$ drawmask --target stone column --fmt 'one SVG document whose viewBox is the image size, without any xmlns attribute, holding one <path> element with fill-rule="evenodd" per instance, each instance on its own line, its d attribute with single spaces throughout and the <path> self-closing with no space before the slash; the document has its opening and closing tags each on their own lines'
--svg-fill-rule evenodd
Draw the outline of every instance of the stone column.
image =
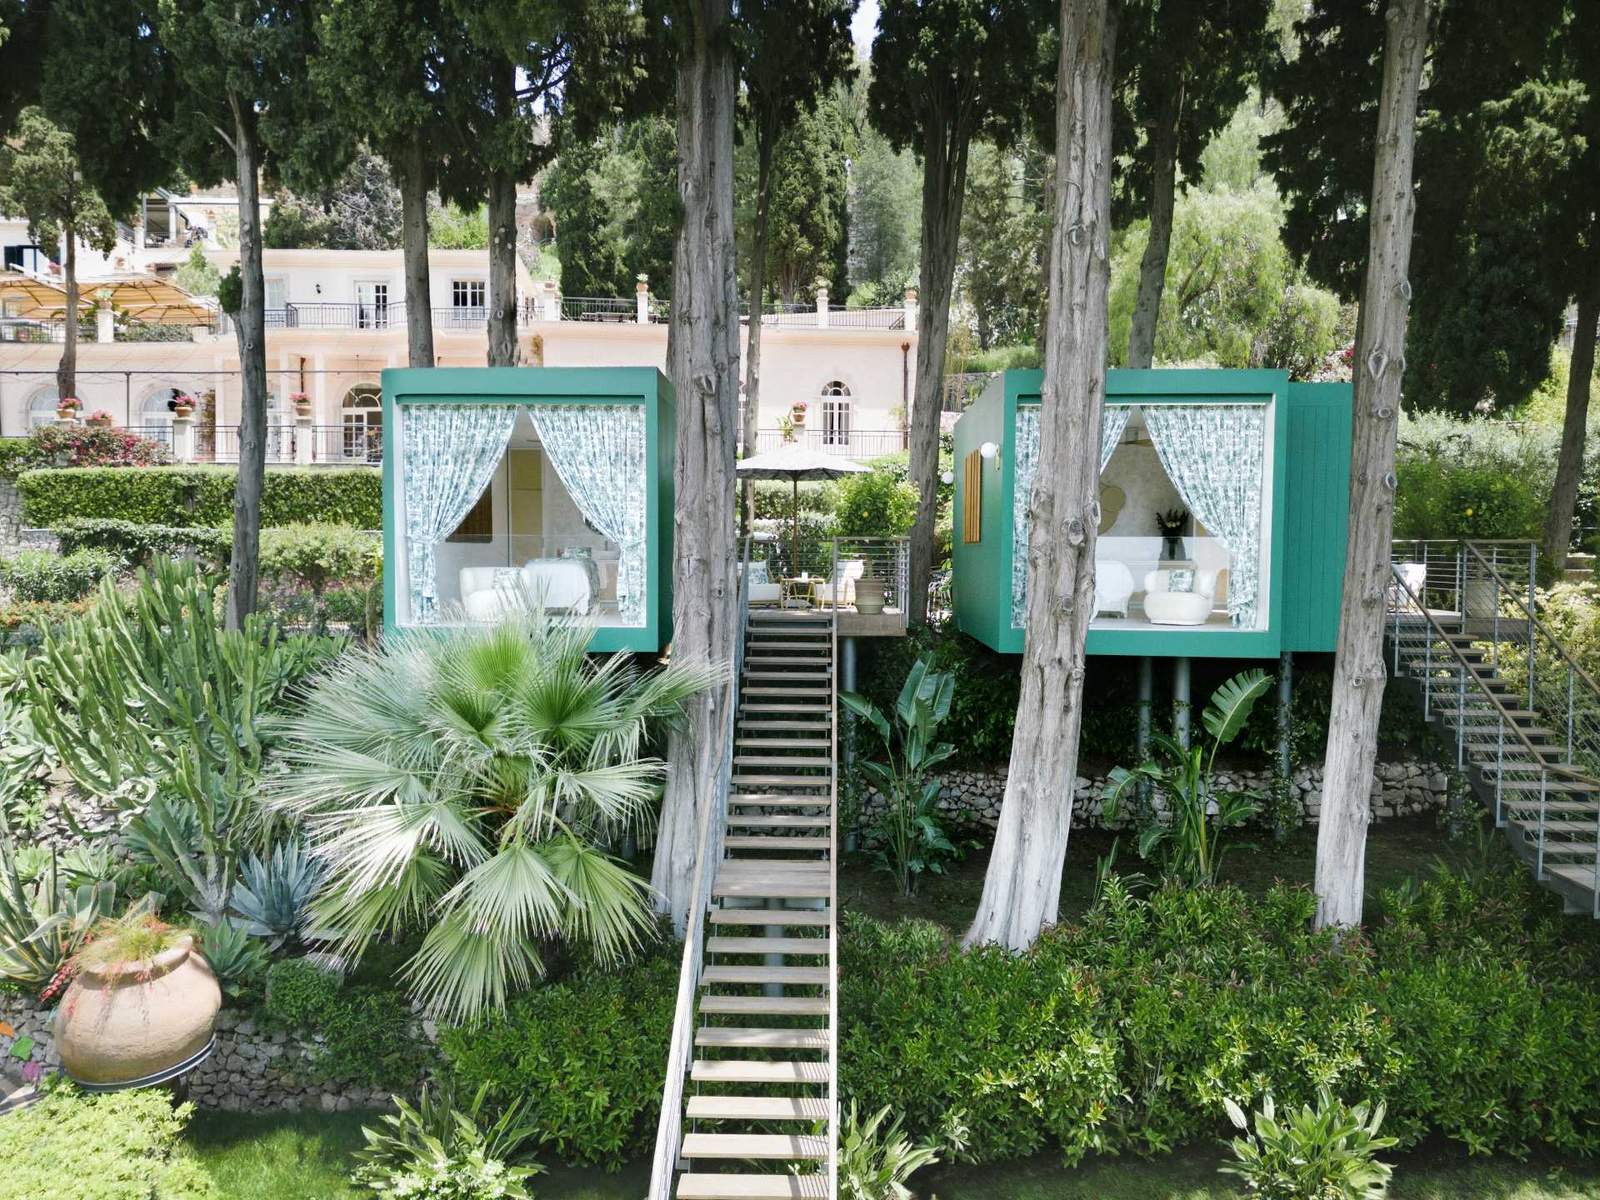
<svg viewBox="0 0 1600 1200">
<path fill-rule="evenodd" d="M 904 328 L 909 332 L 915 332 L 917 328 L 918 314 L 918 294 L 916 288 L 908 287 L 904 294 Z"/>
<path fill-rule="evenodd" d="M 103 344 L 114 342 L 114 313 L 109 304 L 101 303 L 96 310 L 96 342 Z"/>
<path fill-rule="evenodd" d="M 314 459 L 313 450 L 315 429 L 313 408 L 308 405 L 296 406 L 294 417 L 294 460 L 296 466 L 305 467 L 312 465 Z"/>
<path fill-rule="evenodd" d="M 543 282 L 542 303 L 542 319 L 546 321 L 561 321 L 561 295 L 554 280 L 547 280 Z"/>
<path fill-rule="evenodd" d="M 817 327 L 825 329 L 829 327 L 829 294 L 827 280 L 818 278 L 816 285 L 816 305 Z"/>
<path fill-rule="evenodd" d="M 636 320 L 638 324 L 644 325 L 650 323 L 650 295 L 647 275 L 641 274 L 637 276 L 636 289 Z"/>
<path fill-rule="evenodd" d="M 195 447 L 195 420 L 192 411 L 187 414 L 174 413 L 172 431 L 172 448 L 174 460 L 179 463 L 192 463 L 196 460 Z"/>
</svg>

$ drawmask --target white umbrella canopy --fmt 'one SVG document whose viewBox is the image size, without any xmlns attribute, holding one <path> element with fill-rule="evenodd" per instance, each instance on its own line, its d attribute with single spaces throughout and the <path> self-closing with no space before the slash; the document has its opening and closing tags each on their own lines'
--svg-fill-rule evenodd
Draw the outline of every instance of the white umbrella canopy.
<svg viewBox="0 0 1600 1200">
<path fill-rule="evenodd" d="M 793 486 L 793 504 L 792 561 L 798 564 L 798 483 L 802 481 L 824 481 L 853 474 L 870 472 L 871 468 L 836 455 L 810 449 L 798 444 L 786 444 L 775 450 L 740 460 L 735 466 L 739 477 L 755 480 L 790 480 Z"/>
</svg>

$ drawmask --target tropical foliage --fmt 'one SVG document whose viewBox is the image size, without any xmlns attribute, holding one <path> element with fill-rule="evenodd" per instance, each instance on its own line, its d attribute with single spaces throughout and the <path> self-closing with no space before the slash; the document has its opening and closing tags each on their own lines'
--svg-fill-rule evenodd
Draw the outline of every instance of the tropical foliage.
<svg viewBox="0 0 1600 1200">
<path fill-rule="evenodd" d="M 531 1194 L 525 1182 L 543 1171 L 537 1164 L 508 1166 L 532 1136 L 532 1127 L 523 1117 L 521 1101 L 510 1104 L 491 1122 L 485 1112 L 486 1089 L 482 1088 L 461 1108 L 452 1088 L 437 1092 L 424 1085 L 415 1107 L 400 1097 L 393 1097 L 397 1112 L 380 1116 L 376 1125 L 361 1127 L 367 1145 L 355 1155 L 359 1164 L 352 1178 L 383 1198 L 441 1200 L 528 1200 Z"/>
<path fill-rule="evenodd" d="M 1385 1114 L 1384 1103 L 1345 1105 L 1324 1088 L 1320 1088 L 1314 1106 L 1309 1104 L 1286 1111 L 1280 1120 L 1272 1094 L 1266 1094 L 1252 1120 L 1232 1098 L 1223 1099 L 1231 1123 L 1245 1135 L 1229 1143 L 1236 1160 L 1221 1167 L 1221 1172 L 1242 1178 L 1247 1193 L 1280 1200 L 1383 1200 L 1394 1169 L 1374 1158 L 1377 1152 L 1397 1145 L 1395 1138 L 1378 1136 Z"/>
<path fill-rule="evenodd" d="M 605 850 L 628 834 L 648 828 L 662 777 L 663 764 L 646 752 L 646 735 L 708 681 L 707 672 L 677 665 L 642 673 L 620 654 L 602 661 L 587 656 L 590 627 L 528 613 L 495 627 L 425 633 L 346 655 L 309 688 L 302 708 L 274 724 L 281 770 L 264 782 L 270 811 L 299 823 L 325 872 L 311 915 L 341 951 L 357 957 L 377 936 L 423 931 L 423 942 L 404 970 L 410 990 L 430 1011 L 459 1021 L 504 1007 L 512 993 L 542 975 L 548 946 L 565 943 L 608 962 L 627 956 L 652 926 L 648 886 Z"/>
<path fill-rule="evenodd" d="M 1209 745 L 1188 746 L 1163 732 L 1151 733 L 1161 761 L 1151 760 L 1132 769 L 1117 767 L 1110 772 L 1103 794 L 1104 813 L 1109 822 L 1118 820 L 1123 802 L 1142 788 L 1153 790 L 1162 803 L 1153 807 L 1139 802 L 1135 817 L 1140 828 L 1138 846 L 1141 857 L 1149 858 L 1159 852 L 1164 874 L 1191 887 L 1214 883 L 1223 857 L 1222 831 L 1239 826 L 1256 811 L 1256 801 L 1244 793 L 1217 788 L 1213 781 L 1216 753 L 1240 735 L 1257 700 L 1271 687 L 1271 677 L 1259 669 L 1233 676 L 1216 689 L 1200 718 L 1211 739 Z"/>
</svg>

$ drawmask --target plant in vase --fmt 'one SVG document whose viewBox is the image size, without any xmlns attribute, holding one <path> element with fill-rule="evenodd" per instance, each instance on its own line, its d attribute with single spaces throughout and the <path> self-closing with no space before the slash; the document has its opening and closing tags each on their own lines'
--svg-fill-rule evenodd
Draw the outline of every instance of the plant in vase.
<svg viewBox="0 0 1600 1200">
<path fill-rule="evenodd" d="M 1183 539 L 1187 531 L 1190 515 L 1185 509 L 1175 508 L 1169 510 L 1156 512 L 1155 517 L 1159 533 L 1163 539 L 1162 558 L 1169 561 L 1179 561 L 1185 558 Z"/>
<path fill-rule="evenodd" d="M 67 396 L 59 399 L 56 406 L 56 410 L 59 418 L 66 421 L 76 420 L 81 410 L 81 402 L 75 397 Z"/>
<path fill-rule="evenodd" d="M 806 401 L 801 400 L 793 403 L 790 410 L 789 417 L 794 430 L 803 430 L 807 419 L 808 405 Z"/>
<path fill-rule="evenodd" d="M 110 427 L 114 422 L 113 416 L 109 411 L 101 409 L 90 413 L 86 419 L 86 425 L 99 428 Z"/>
<path fill-rule="evenodd" d="M 179 392 L 174 395 L 172 403 L 172 410 L 175 416 L 182 418 L 188 418 L 192 416 L 194 411 L 194 399 L 186 393 Z"/>
<path fill-rule="evenodd" d="M 946 833 L 937 808 L 939 782 L 927 777 L 933 768 L 955 754 L 953 744 L 934 741 L 939 727 L 949 715 L 954 691 L 954 674 L 931 671 L 932 657 L 924 654 L 912 665 L 894 707 L 893 722 L 866 696 L 853 692 L 840 692 L 840 702 L 875 729 L 884 747 L 887 762 L 861 762 L 861 770 L 884 796 L 887 803 L 872 828 L 880 845 L 875 854 L 875 866 L 895 876 L 902 895 L 914 895 L 919 876 L 924 872 L 943 873 L 945 863 L 961 853 Z"/>
<path fill-rule="evenodd" d="M 289 398 L 293 407 L 294 413 L 297 418 L 309 418 L 313 411 L 310 395 L 302 391 L 297 391 L 290 394 Z"/>
</svg>

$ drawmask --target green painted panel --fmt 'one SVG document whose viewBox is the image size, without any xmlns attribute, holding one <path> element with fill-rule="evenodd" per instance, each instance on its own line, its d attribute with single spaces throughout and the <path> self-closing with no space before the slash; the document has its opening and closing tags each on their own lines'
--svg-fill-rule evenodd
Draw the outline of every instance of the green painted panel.
<svg viewBox="0 0 1600 1200">
<path fill-rule="evenodd" d="M 383 417 L 386 429 L 398 430 L 397 408 L 413 404 L 519 403 L 532 407 L 542 404 L 643 404 L 646 418 L 646 462 L 650 478 L 647 526 L 656 530 L 647 547 L 647 570 L 651 599 L 643 626 L 631 628 L 597 627 L 590 648 L 596 652 L 657 651 L 669 640 L 672 623 L 672 540 L 674 524 L 674 485 L 675 403 L 670 382 L 655 368 L 391 368 L 381 373 Z M 386 453 L 383 460 L 384 548 L 386 563 L 397 563 L 398 455 Z M 397 570 L 384 571 L 386 635 L 398 631 L 392 616 L 398 611 Z"/>
<path fill-rule="evenodd" d="M 1291 383 L 1289 393 L 1289 458 L 1293 468 L 1288 494 L 1288 543 L 1283 561 L 1286 590 L 1283 642 L 1285 650 L 1331 652 L 1337 643 L 1348 526 L 1349 469 L 1353 415 L 1350 383 Z"/>
<path fill-rule="evenodd" d="M 958 421 L 954 433 L 955 489 L 952 550 L 955 612 L 958 627 L 973 637 L 994 647 L 1010 617 L 1010 500 L 1002 464 L 1009 458 L 1004 377 L 996 378 Z M 1002 447 L 1001 459 L 982 463 L 981 534 L 978 543 L 963 542 L 965 502 L 965 459 L 987 441 Z"/>
</svg>

